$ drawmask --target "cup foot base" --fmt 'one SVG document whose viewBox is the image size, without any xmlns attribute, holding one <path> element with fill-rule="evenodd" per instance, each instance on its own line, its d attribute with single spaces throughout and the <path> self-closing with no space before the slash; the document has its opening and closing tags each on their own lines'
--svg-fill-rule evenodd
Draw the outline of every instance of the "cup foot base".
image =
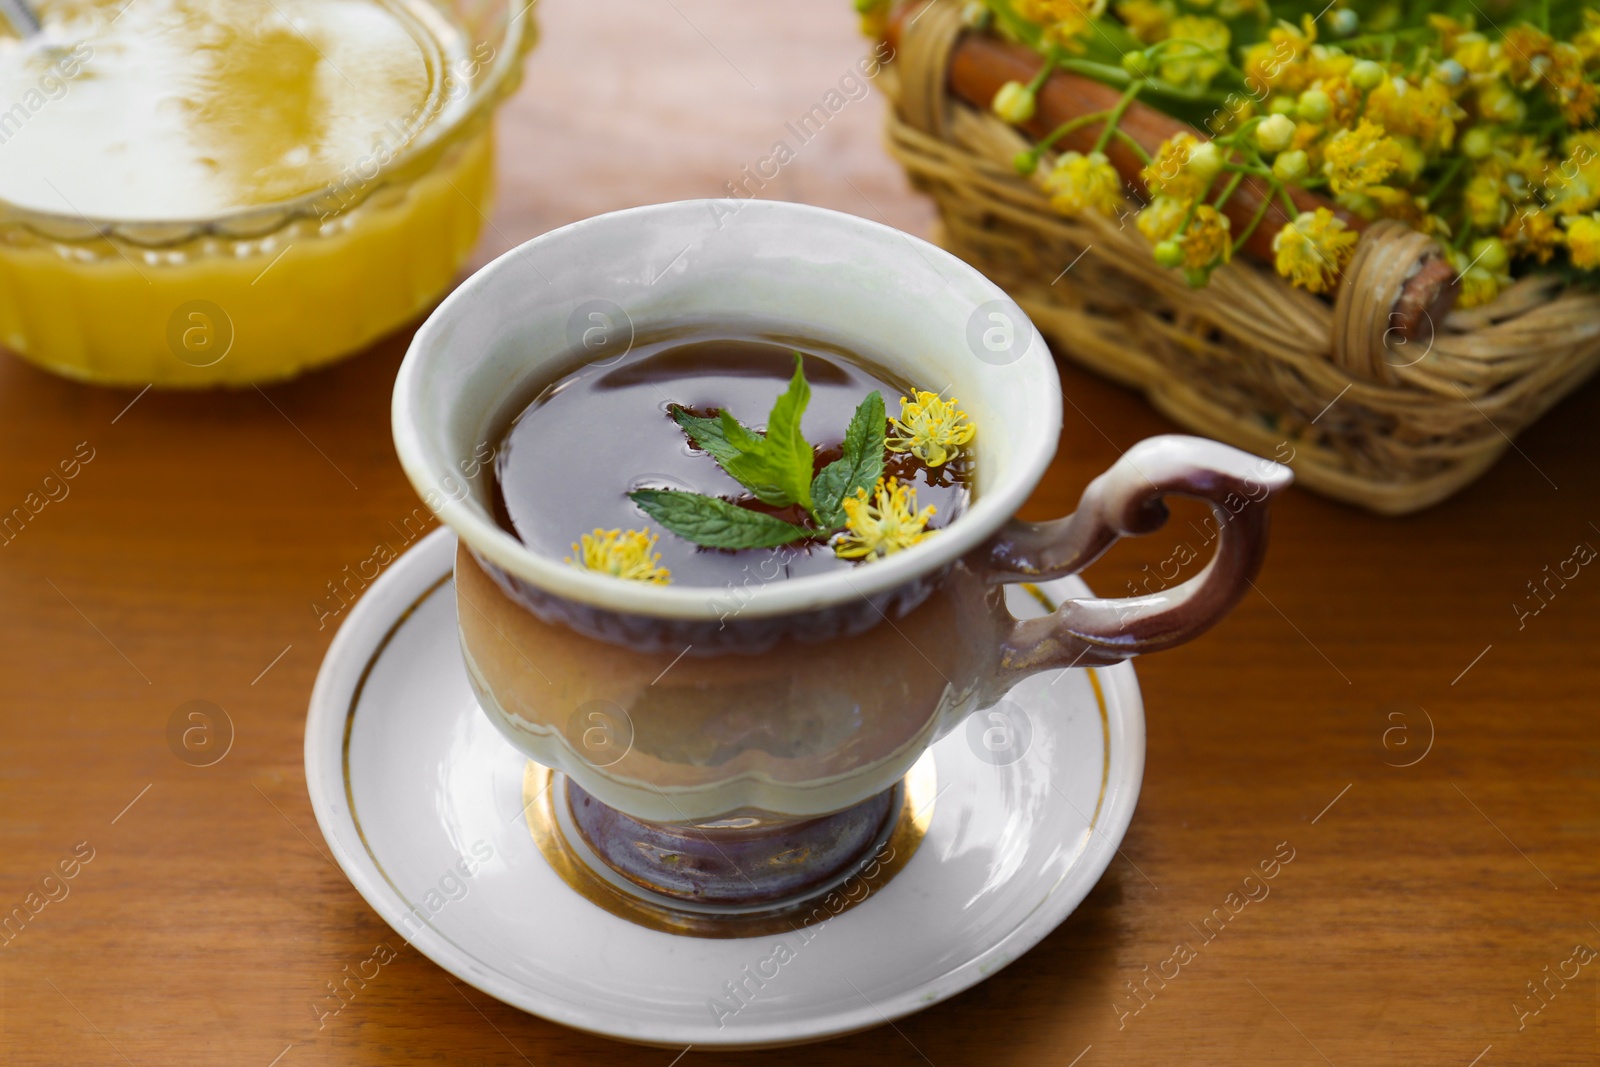
<svg viewBox="0 0 1600 1067">
<path fill-rule="evenodd" d="M 663 823 L 639 820 L 601 802 L 568 777 L 566 798 L 577 828 L 587 845 L 614 871 L 646 891 L 680 900 L 704 904 L 765 905 L 812 895 L 863 865 L 885 834 L 903 787 L 899 784 L 850 808 L 819 818 L 779 820 L 757 814 L 732 816 L 699 822 Z"/>
<path fill-rule="evenodd" d="M 926 755 L 899 784 L 856 807 L 825 817 L 775 825 L 755 820 L 727 819 L 701 825 L 645 823 L 597 802 L 565 775 L 529 761 L 523 778 L 526 817 L 536 843 L 553 869 L 578 893 L 611 913 L 651 929 L 701 938 L 746 937 L 802 930 L 867 900 L 908 862 L 927 830 L 936 794 L 934 760 Z"/>
</svg>

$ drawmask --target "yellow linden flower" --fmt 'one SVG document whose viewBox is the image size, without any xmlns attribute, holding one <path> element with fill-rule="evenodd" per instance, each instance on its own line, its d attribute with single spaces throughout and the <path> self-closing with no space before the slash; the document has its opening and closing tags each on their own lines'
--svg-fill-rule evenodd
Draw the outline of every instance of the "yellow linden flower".
<svg viewBox="0 0 1600 1067">
<path fill-rule="evenodd" d="M 592 534 L 585 534 L 571 546 L 577 558 L 567 557 L 565 562 L 578 568 L 605 573 L 618 578 L 660 584 L 669 584 L 671 571 L 659 565 L 660 555 L 650 553 L 658 539 L 656 535 L 641 531 L 602 530 L 596 528 Z"/>
<path fill-rule="evenodd" d="M 1465 20 L 1459 20 L 1453 17 L 1441 14 L 1429 14 L 1426 20 L 1428 25 L 1439 34 L 1445 51 L 1451 52 L 1460 36 L 1472 31 L 1474 23 L 1470 16 Z"/>
<path fill-rule="evenodd" d="M 1106 0 L 1085 0 L 1081 4 L 1075 0 L 1015 0 L 1013 7 L 1018 16 L 1040 25 L 1045 42 L 1075 53 L 1085 51 L 1082 39 L 1091 28 L 1091 20 L 1104 12 Z"/>
<path fill-rule="evenodd" d="M 1498 228 L 1504 220 L 1507 207 L 1502 195 L 1500 179 L 1493 174 L 1479 173 L 1468 182 L 1463 193 L 1463 201 L 1468 218 L 1477 227 L 1484 230 Z"/>
<path fill-rule="evenodd" d="M 1562 41 L 1554 47 L 1554 67 L 1548 72 L 1545 87 L 1546 93 L 1559 108 L 1565 121 L 1571 126 L 1583 126 L 1593 120 L 1600 101 L 1600 91 L 1585 77 L 1585 60 L 1577 47 Z"/>
<path fill-rule="evenodd" d="M 1499 294 L 1502 288 L 1500 278 L 1480 267 L 1470 267 L 1462 275 L 1456 306 L 1464 310 L 1485 305 L 1492 302 Z"/>
<path fill-rule="evenodd" d="M 1421 148 L 1429 153 L 1448 149 L 1454 142 L 1457 121 L 1465 116 L 1465 111 L 1454 101 L 1448 88 L 1437 80 L 1425 79 L 1418 85 L 1397 76 L 1384 80 L 1367 95 L 1364 115 L 1392 134 L 1414 137 Z"/>
<path fill-rule="evenodd" d="M 1226 263 L 1230 261 L 1232 248 L 1229 219 L 1209 205 L 1201 205 L 1196 210 L 1181 240 L 1186 267 L 1197 269 L 1207 268 L 1217 263 Z"/>
<path fill-rule="evenodd" d="M 1313 81 L 1320 80 L 1347 79 L 1357 61 L 1356 57 L 1337 49 L 1331 49 L 1322 45 L 1313 45 L 1303 61 L 1309 76 Z"/>
<path fill-rule="evenodd" d="M 1600 212 L 1587 215 L 1570 217 L 1563 220 L 1566 226 L 1566 240 L 1573 265 L 1581 269 L 1589 270 L 1600 268 Z"/>
<path fill-rule="evenodd" d="M 1508 173 L 1519 175 L 1529 185 L 1541 184 L 1551 173 L 1547 149 L 1538 138 L 1531 136 L 1503 138 L 1503 144 L 1511 157 L 1504 163 Z"/>
<path fill-rule="evenodd" d="M 1174 197 L 1161 196 L 1156 198 L 1136 216 L 1135 223 L 1137 228 L 1153 245 L 1173 236 L 1178 230 L 1187 214 L 1187 204 Z"/>
<path fill-rule="evenodd" d="M 1141 175 L 1153 196 L 1172 196 L 1186 202 L 1197 199 L 1206 193 L 1222 166 L 1222 155 L 1213 142 L 1201 140 L 1188 132 L 1181 132 L 1162 143 L 1151 163 L 1142 170 Z"/>
<path fill-rule="evenodd" d="M 1171 21 L 1168 36 L 1170 42 L 1190 42 L 1168 44 L 1160 53 L 1159 71 L 1162 79 L 1175 85 L 1197 87 L 1205 87 L 1224 69 L 1231 40 L 1231 34 L 1226 24 L 1217 19 L 1203 16 L 1186 15 Z"/>
<path fill-rule="evenodd" d="M 1317 20 L 1309 14 L 1303 16 L 1301 25 L 1297 27 L 1286 20 L 1280 20 L 1267 36 L 1273 45 L 1289 45 L 1297 55 L 1304 55 L 1317 40 Z"/>
<path fill-rule="evenodd" d="M 1549 99 L 1559 107 L 1566 122 L 1575 126 L 1587 124 L 1594 116 L 1600 100 L 1600 93 L 1585 77 L 1585 55 L 1581 48 L 1571 43 L 1556 40 L 1527 22 L 1508 29 L 1504 36 L 1502 55 L 1508 77 L 1522 89 L 1541 87 Z"/>
<path fill-rule="evenodd" d="M 1450 58 L 1455 60 L 1470 74 L 1484 74 L 1490 71 L 1497 54 L 1486 37 L 1478 33 L 1464 33 L 1456 38 L 1453 48 L 1447 47 Z"/>
<path fill-rule="evenodd" d="M 1119 213 L 1123 202 L 1122 181 L 1118 172 L 1103 153 L 1093 152 L 1086 156 L 1073 150 L 1062 154 L 1043 182 L 1043 188 L 1051 197 L 1051 206 L 1065 215 L 1078 215 L 1091 208 L 1113 217 Z"/>
<path fill-rule="evenodd" d="M 1402 153 L 1400 146 L 1386 136 L 1383 128 L 1363 119 L 1357 127 L 1340 131 L 1324 148 L 1324 170 L 1336 195 L 1362 191 L 1381 182 L 1399 167 Z"/>
<path fill-rule="evenodd" d="M 1318 73 L 1304 62 L 1316 38 L 1316 21 L 1307 13 L 1300 28 L 1282 20 L 1269 32 L 1268 40 L 1254 44 L 1245 50 L 1242 61 L 1247 86 L 1260 85 L 1296 93 L 1314 80 Z"/>
<path fill-rule="evenodd" d="M 1524 209 L 1519 211 L 1501 230 L 1500 236 L 1514 251 L 1517 256 L 1534 258 L 1540 265 L 1549 263 L 1555 252 L 1564 243 L 1564 235 L 1557 225 L 1551 213 L 1542 209 Z"/>
<path fill-rule="evenodd" d="M 1149 44 L 1166 38 L 1176 14 L 1176 8 L 1171 0 L 1120 0 L 1115 6 L 1116 13 L 1132 35 L 1142 43 Z"/>
<path fill-rule="evenodd" d="M 1314 212 L 1303 212 L 1291 223 L 1283 227 L 1274 238 L 1275 266 L 1279 274 L 1315 294 L 1331 290 L 1354 251 L 1359 235 L 1353 232 L 1327 208 L 1319 208 Z"/>
<path fill-rule="evenodd" d="M 1281 75 L 1292 64 L 1280 62 L 1273 46 L 1266 42 L 1258 42 L 1245 48 L 1240 59 L 1240 64 L 1246 75 L 1247 84 L 1268 86 L 1274 88 L 1285 87 L 1280 84 Z"/>
<path fill-rule="evenodd" d="M 937 467 L 954 458 L 961 448 L 972 441 L 975 435 L 975 427 L 958 407 L 955 399 L 944 401 L 935 393 L 914 389 L 914 401 L 902 396 L 900 416 L 890 418 L 890 434 L 886 440 L 887 447 L 893 452 L 910 452 L 930 467 Z"/>
<path fill-rule="evenodd" d="M 1548 175 L 1547 189 L 1561 213 L 1570 215 L 1583 214 L 1600 204 L 1600 136 L 1591 131 L 1569 137 L 1563 146 L 1569 155 Z"/>
<path fill-rule="evenodd" d="M 1573 39 L 1573 44 L 1578 50 L 1585 65 L 1593 66 L 1600 62 L 1600 11 L 1586 8 L 1583 12 L 1583 28 Z"/>
<path fill-rule="evenodd" d="M 1015 0 L 1013 7 L 1022 17 L 1039 24 L 1077 21 L 1086 21 L 1103 13 L 1106 0 L 1019 0 Z"/>
<path fill-rule="evenodd" d="M 1462 251 L 1450 250 L 1448 254 L 1449 261 L 1458 274 L 1460 283 L 1455 306 L 1464 310 L 1488 304 L 1496 298 L 1505 284 L 1509 283 L 1509 276 L 1497 274 L 1480 264 L 1474 264 Z"/>
<path fill-rule="evenodd" d="M 1504 34 L 1503 56 L 1508 74 L 1513 81 L 1528 89 L 1538 80 L 1543 70 L 1547 70 L 1550 63 L 1555 42 L 1551 36 L 1529 23 L 1525 22 L 1508 28 Z"/>
<path fill-rule="evenodd" d="M 1329 103 L 1329 114 L 1323 125 L 1338 128 L 1350 126 L 1360 113 L 1362 106 L 1362 94 L 1347 78 L 1340 76 L 1318 78 L 1313 87 L 1321 89 L 1327 96 Z"/>
<path fill-rule="evenodd" d="M 834 549 L 837 556 L 844 559 L 881 558 L 916 544 L 930 535 L 925 526 L 937 509 L 931 505 L 917 512 L 915 489 L 892 478 L 886 482 L 880 477 L 871 498 L 864 488 L 842 502 L 846 518 L 846 529 L 835 538 Z"/>
</svg>

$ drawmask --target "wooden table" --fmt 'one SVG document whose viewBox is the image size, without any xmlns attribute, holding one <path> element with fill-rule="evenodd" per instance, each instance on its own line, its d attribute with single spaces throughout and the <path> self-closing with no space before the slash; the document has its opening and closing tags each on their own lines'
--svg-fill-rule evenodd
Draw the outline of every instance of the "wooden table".
<svg viewBox="0 0 1600 1067">
<path fill-rule="evenodd" d="M 1596 1062 L 1600 961 L 1534 1000 L 1528 986 L 1562 967 L 1578 943 L 1600 948 L 1600 571 L 1587 567 L 1520 624 L 1514 608 L 1583 541 L 1600 547 L 1600 470 L 1594 446 L 1600 388 L 1590 386 L 1557 408 L 1475 487 L 1421 517 L 1380 519 L 1295 491 L 1283 503 L 1260 588 L 1203 641 L 1139 662 L 1150 732 L 1143 798 L 1120 855 L 1080 909 L 1031 953 L 969 992 L 918 1016 L 828 1045 L 767 1054 L 767 1064 L 937 1064 L 1572 1064 Z M 465 987 L 409 948 L 321 1030 L 313 1001 L 378 943 L 401 944 L 329 860 L 308 803 L 301 761 L 303 711 L 332 627 L 319 630 L 312 605 L 343 567 L 365 558 L 416 505 L 389 444 L 388 391 L 406 340 L 398 336 L 340 367 L 267 391 L 140 396 L 77 386 L 0 357 L 0 507 L 10 509 L 85 442 L 79 476 L 1 551 L 0 912 L 21 904 L 58 862 L 93 857 L 0 953 L 0 1062 L 11 1064 L 670 1064 L 679 1053 L 611 1044 L 532 1018 Z M 864 53 L 846 0 L 806 5 L 699 0 L 543 4 L 547 38 L 502 119 L 502 197 L 478 262 L 551 227 L 614 207 L 719 193 Z M 849 104 L 763 192 L 928 230 L 930 214 L 879 149 L 881 97 Z M 1065 513 L 1086 481 L 1137 439 L 1172 428 L 1128 393 L 1066 367 L 1067 419 L 1057 461 L 1028 511 L 1035 518 Z M 210 767 L 187 766 L 168 749 L 168 720 L 191 699 L 223 707 L 236 733 L 228 755 Z M 1090 574 L 1098 589 L 1117 592 L 1194 536 L 1179 514 L 1177 528 L 1119 548 Z M 1205 944 L 1195 929 L 1281 841 L 1295 853 L 1270 890 Z M 1140 1002 L 1127 985 L 1162 967 L 1180 941 L 1202 945 L 1194 959 Z"/>
</svg>

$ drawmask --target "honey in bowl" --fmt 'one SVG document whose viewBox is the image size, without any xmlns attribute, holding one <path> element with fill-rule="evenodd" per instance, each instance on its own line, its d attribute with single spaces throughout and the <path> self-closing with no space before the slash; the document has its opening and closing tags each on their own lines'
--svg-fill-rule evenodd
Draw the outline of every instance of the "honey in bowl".
<svg viewBox="0 0 1600 1067">
<path fill-rule="evenodd" d="M 499 523 L 535 551 L 580 566 L 659 583 L 721 587 L 793 578 L 864 564 L 936 534 L 963 513 L 970 500 L 973 464 L 970 426 L 946 436 L 947 449 L 914 449 L 896 435 L 908 405 L 933 395 L 898 380 L 858 354 L 804 338 L 737 336 L 708 327 L 638 341 L 624 354 L 603 354 L 543 385 L 501 436 L 495 455 L 493 498 Z M 801 385 L 806 398 L 798 422 L 809 503 L 752 488 L 775 476 L 752 477 L 705 435 L 718 435 L 723 411 L 763 439 L 778 433 L 779 405 Z M 706 498 L 789 525 L 795 534 L 758 528 L 744 541 L 710 537 L 657 506 L 663 493 Z M 825 503 L 824 470 L 849 458 L 851 428 L 874 420 L 865 450 L 881 460 L 851 492 L 838 485 L 835 496 L 864 499 L 848 508 Z M 901 527 L 890 536 L 866 528 L 881 502 L 899 510 Z M 715 519 L 715 504 L 702 508 Z"/>
<path fill-rule="evenodd" d="M 0 99 L 19 102 L 0 114 L 0 344 L 67 374 L 113 383 L 191 385 L 276 379 L 359 348 L 422 310 L 449 284 L 482 226 L 489 186 L 491 146 L 486 124 L 472 121 L 499 48 L 521 48 L 516 40 L 472 41 L 447 8 L 418 0 L 47 0 L 39 6 L 45 32 L 26 41 L 0 39 Z"/>
</svg>

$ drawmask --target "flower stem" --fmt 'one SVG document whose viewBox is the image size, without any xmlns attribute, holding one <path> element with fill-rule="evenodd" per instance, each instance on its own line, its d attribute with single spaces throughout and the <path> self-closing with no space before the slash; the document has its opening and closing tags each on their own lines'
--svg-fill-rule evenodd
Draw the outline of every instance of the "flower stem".
<svg viewBox="0 0 1600 1067">
<path fill-rule="evenodd" d="M 1056 66 L 1061 70 L 1079 74 L 1113 87 L 1125 87 L 1138 80 L 1119 66 L 1076 58 L 1060 58 Z M 1163 95 L 1187 101 L 1220 105 L 1227 99 L 1223 93 L 1190 90 L 1158 80 L 1150 80 L 1153 90 Z"/>
<path fill-rule="evenodd" d="M 1112 113 L 1108 110 L 1081 115 L 1058 126 L 1046 136 L 1037 142 L 1033 152 L 1037 154 L 1048 149 L 1062 137 L 1076 130 L 1095 123 L 1106 120 Z"/>
<path fill-rule="evenodd" d="M 1220 210 L 1231 197 L 1245 177 L 1242 172 L 1235 172 L 1225 186 L 1222 192 L 1214 201 L 1212 206 Z"/>
<path fill-rule="evenodd" d="M 1093 152 L 1103 152 L 1106 146 L 1128 108 L 1139 94 L 1144 85 L 1143 81 L 1135 81 L 1130 85 L 1106 120 L 1105 126 L 1093 149 Z"/>
<path fill-rule="evenodd" d="M 1140 158 L 1147 167 L 1152 161 L 1152 157 L 1140 142 L 1131 135 L 1119 128 L 1112 128 L 1113 135 L 1132 149 Z"/>
<path fill-rule="evenodd" d="M 1045 61 L 1028 85 L 1029 96 L 1036 96 L 1044 84 L 1055 71 L 1058 58 L 1053 54 L 1045 56 Z"/>
<path fill-rule="evenodd" d="M 1286 187 L 1281 185 L 1276 190 L 1277 194 L 1281 196 L 1283 204 L 1286 210 L 1287 218 L 1291 223 L 1297 218 L 1300 213 L 1299 207 L 1295 204 L 1290 196 Z"/>
<path fill-rule="evenodd" d="M 1450 161 L 1444 173 L 1429 191 L 1426 196 L 1427 203 L 1430 208 L 1450 185 L 1461 171 L 1465 162 L 1464 157 L 1458 156 Z"/>
<path fill-rule="evenodd" d="M 1272 203 L 1272 194 L 1270 193 L 1263 200 L 1249 223 L 1233 246 L 1233 253 L 1237 254 L 1245 245 L 1259 226 L 1266 214 Z"/>
</svg>

